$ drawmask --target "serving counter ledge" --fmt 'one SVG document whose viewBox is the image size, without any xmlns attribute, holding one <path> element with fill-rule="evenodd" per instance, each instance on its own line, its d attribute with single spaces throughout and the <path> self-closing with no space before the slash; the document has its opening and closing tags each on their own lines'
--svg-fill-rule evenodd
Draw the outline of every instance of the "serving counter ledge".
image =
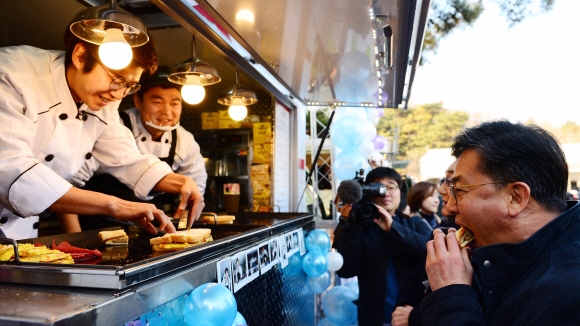
<svg viewBox="0 0 580 326">
<path fill-rule="evenodd" d="M 25 264 L 4 264 L 0 266 L 0 325 L 120 325 L 132 320 L 157 307 L 187 293 L 199 285 L 216 281 L 216 263 L 223 258 L 255 245 L 269 238 L 302 227 L 305 231 L 314 228 L 313 215 L 304 213 L 245 213 L 236 216 L 235 225 L 207 225 L 197 224 L 193 227 L 208 227 L 215 231 L 237 230 L 230 235 L 204 245 L 121 266 L 96 266 L 75 268 L 71 267 Z"/>
</svg>

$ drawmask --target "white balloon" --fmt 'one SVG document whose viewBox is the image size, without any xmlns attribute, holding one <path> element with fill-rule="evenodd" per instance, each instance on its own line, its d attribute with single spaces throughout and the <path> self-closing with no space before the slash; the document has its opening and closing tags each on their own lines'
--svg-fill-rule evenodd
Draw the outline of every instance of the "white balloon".
<svg viewBox="0 0 580 326">
<path fill-rule="evenodd" d="M 327 262 L 328 263 L 327 268 L 329 272 L 334 272 L 340 270 L 344 263 L 343 258 L 341 254 L 335 251 L 331 251 L 326 254 Z"/>
<path fill-rule="evenodd" d="M 375 127 L 369 123 L 366 123 L 365 130 L 364 128 L 364 133 L 365 139 L 372 141 L 377 135 L 377 131 Z"/>
<path fill-rule="evenodd" d="M 380 121 L 381 118 L 379 117 L 377 117 L 373 119 L 372 124 L 372 125 L 376 127 Z"/>
<path fill-rule="evenodd" d="M 365 157 L 366 157 L 373 153 L 375 149 L 374 148 L 374 143 L 370 140 L 366 139 L 368 140 L 363 141 L 363 142 L 358 148 L 359 153 Z"/>
</svg>

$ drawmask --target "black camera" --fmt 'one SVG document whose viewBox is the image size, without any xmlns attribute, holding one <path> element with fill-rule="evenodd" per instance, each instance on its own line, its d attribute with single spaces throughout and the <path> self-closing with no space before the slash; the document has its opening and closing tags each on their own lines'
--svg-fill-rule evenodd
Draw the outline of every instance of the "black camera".
<svg viewBox="0 0 580 326">
<path fill-rule="evenodd" d="M 366 226 L 370 225 L 373 221 L 371 220 L 380 219 L 381 216 L 377 208 L 372 200 L 373 198 L 385 196 L 387 191 L 387 187 L 381 183 L 371 183 L 371 184 L 362 186 L 363 194 L 362 199 L 353 205 L 350 214 L 349 219 L 354 222 Z"/>
</svg>

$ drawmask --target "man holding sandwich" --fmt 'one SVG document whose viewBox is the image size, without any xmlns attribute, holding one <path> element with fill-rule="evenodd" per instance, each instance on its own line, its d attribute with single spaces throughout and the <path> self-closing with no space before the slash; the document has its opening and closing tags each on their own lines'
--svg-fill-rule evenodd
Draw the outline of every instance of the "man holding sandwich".
<svg viewBox="0 0 580 326">
<path fill-rule="evenodd" d="M 434 240 L 428 242 L 426 268 L 432 292 L 421 303 L 424 325 L 580 325 L 580 259 L 578 253 L 580 242 L 580 206 L 568 205 L 565 198 L 568 176 L 568 169 L 563 152 L 554 136 L 537 126 L 495 120 L 464 131 L 457 136 L 452 147 L 454 156 L 458 158 L 450 189 L 452 198 L 447 204 L 447 209 L 456 216 L 456 223 L 473 235 L 473 242 L 461 250 L 453 229 L 446 235 L 440 230 L 433 230 Z"/>
</svg>

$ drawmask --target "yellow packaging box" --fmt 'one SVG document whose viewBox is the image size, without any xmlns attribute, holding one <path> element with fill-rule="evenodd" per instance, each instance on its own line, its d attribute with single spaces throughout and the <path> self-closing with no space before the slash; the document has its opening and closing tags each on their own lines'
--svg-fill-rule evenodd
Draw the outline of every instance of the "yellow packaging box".
<svg viewBox="0 0 580 326">
<path fill-rule="evenodd" d="M 262 122 L 260 123 L 254 123 L 253 126 L 253 138 L 254 144 L 268 144 L 272 142 L 272 127 L 271 122 Z"/>
<path fill-rule="evenodd" d="M 218 129 L 218 113 L 216 112 L 203 112 L 202 114 L 201 112 L 202 120 L 202 128 L 203 130 L 207 130 Z"/>
</svg>

